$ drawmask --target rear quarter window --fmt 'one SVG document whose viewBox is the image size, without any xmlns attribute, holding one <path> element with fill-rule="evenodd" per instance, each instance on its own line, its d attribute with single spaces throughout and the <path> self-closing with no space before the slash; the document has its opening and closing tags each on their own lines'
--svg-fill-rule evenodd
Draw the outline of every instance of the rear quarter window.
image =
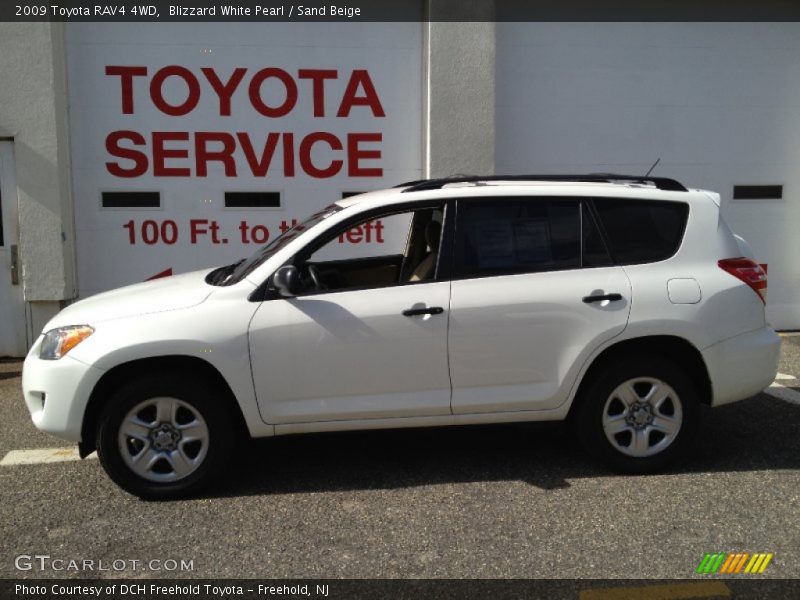
<svg viewBox="0 0 800 600">
<path fill-rule="evenodd" d="M 627 199 L 595 198 L 594 204 L 608 241 L 613 258 L 617 264 L 628 265 L 661 261 L 669 258 L 676 253 L 681 243 L 686 226 L 689 210 L 688 204 L 680 202 Z"/>
</svg>

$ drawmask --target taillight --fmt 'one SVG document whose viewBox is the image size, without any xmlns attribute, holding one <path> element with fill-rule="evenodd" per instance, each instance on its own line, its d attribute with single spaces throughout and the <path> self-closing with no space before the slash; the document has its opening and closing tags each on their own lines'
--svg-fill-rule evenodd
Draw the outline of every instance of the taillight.
<svg viewBox="0 0 800 600">
<path fill-rule="evenodd" d="M 758 294 L 762 302 L 766 303 L 767 281 L 767 275 L 763 268 L 756 262 L 752 259 L 741 257 L 736 258 L 724 259 L 718 261 L 719 267 L 745 283 Z"/>
</svg>

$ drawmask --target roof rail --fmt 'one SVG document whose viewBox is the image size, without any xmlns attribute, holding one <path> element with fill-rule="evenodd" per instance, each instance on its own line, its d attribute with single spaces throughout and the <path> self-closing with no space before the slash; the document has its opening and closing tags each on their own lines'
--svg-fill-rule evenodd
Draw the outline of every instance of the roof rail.
<svg viewBox="0 0 800 600">
<path fill-rule="evenodd" d="M 456 183 L 476 183 L 494 181 L 543 181 L 566 182 L 584 182 L 607 183 L 619 182 L 636 183 L 649 183 L 662 190 L 687 192 L 687 188 L 679 182 L 671 178 L 638 176 L 604 173 L 595 173 L 591 174 L 545 175 L 540 174 L 530 175 L 511 175 L 503 176 L 499 175 L 483 176 L 459 176 L 413 181 L 394 186 L 398 188 L 403 187 L 402 193 L 409 192 L 440 189 L 447 184 Z"/>
</svg>

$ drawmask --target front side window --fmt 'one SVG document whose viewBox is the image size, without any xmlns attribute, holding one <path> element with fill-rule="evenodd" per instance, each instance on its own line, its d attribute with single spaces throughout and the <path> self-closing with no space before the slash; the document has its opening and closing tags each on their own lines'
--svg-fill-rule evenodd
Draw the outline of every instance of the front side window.
<svg viewBox="0 0 800 600">
<path fill-rule="evenodd" d="M 296 255 L 292 261 L 300 272 L 307 293 L 373 288 L 433 281 L 436 277 L 444 214 L 444 205 L 435 205 L 417 209 L 371 215 L 360 220 L 351 221 L 327 234 Z"/>
<path fill-rule="evenodd" d="M 274 239 L 247 258 L 243 259 L 236 263 L 212 271 L 207 278 L 207 282 L 213 285 L 232 285 L 241 281 L 294 239 L 310 228 L 341 210 L 340 206 L 333 204 L 315 213 Z"/>
<path fill-rule="evenodd" d="M 475 201 L 462 201 L 459 206 L 456 239 L 454 277 L 473 277 L 559 270 L 579 268 L 581 264 L 581 227 L 580 204 L 579 200 L 541 199 L 495 199 Z"/>
</svg>

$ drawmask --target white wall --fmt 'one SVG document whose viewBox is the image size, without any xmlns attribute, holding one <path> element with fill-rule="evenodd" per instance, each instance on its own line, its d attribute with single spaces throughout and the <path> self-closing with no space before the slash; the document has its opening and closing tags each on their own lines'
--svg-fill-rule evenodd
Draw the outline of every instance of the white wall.
<svg viewBox="0 0 800 600">
<path fill-rule="evenodd" d="M 64 70 L 63 24 L 35 23 L 0 23 L 0 137 L 13 138 L 19 204 L 20 256 L 25 300 L 31 303 L 34 335 L 46 319 L 58 310 L 59 301 L 71 298 L 74 293 L 72 207 L 70 189 L 69 139 L 66 112 L 66 80 Z"/>
<path fill-rule="evenodd" d="M 485 19 L 489 21 L 449 22 L 432 21 L 426 24 L 425 48 L 426 70 L 426 177 L 444 177 L 459 174 L 485 174 L 493 172 L 495 161 L 495 72 L 496 24 L 490 21 L 494 16 L 494 3 L 483 0 L 432 0 L 429 5 L 431 19 L 458 16 L 462 18 Z"/>
<path fill-rule="evenodd" d="M 604 171 L 643 174 L 658 157 L 662 159 L 654 174 L 675 177 L 688 185 L 720 191 L 723 199 L 723 213 L 733 228 L 750 242 L 761 261 L 769 264 L 768 315 L 777 328 L 800 328 L 800 238 L 795 233 L 800 211 L 800 23 L 502 23 L 497 25 L 497 171 L 501 173 L 595 172 Z M 731 200 L 733 184 L 783 184 L 783 201 Z"/>
<path fill-rule="evenodd" d="M 418 23 L 366 24 L 330 23 L 76 24 L 67 26 L 68 67 L 78 250 L 80 296 L 143 280 L 170 267 L 176 272 L 229 263 L 253 252 L 260 243 L 242 243 L 239 223 L 267 226 L 273 239 L 282 220 L 301 219 L 341 197 L 342 192 L 377 189 L 422 176 L 422 25 Z M 235 150 L 237 176 L 227 176 L 221 163 L 210 162 L 207 177 L 197 173 L 193 140 L 197 131 L 246 133 L 260 156 L 269 132 L 292 132 L 295 139 L 295 175 L 284 174 L 282 144 L 278 146 L 267 176 L 254 176 L 239 144 Z M 361 161 L 364 167 L 382 169 L 382 176 L 349 176 L 344 170 L 332 177 L 316 177 L 303 172 L 297 155 L 301 139 L 315 130 L 333 133 L 344 143 L 349 133 L 381 133 L 382 141 L 363 145 L 364 150 L 381 152 L 381 158 Z M 200 102 L 194 110 L 183 116 L 166 115 L 155 106 L 148 88 L 155 72 L 168 65 L 184 66 L 200 81 Z M 254 74 L 265 67 L 280 67 L 297 82 L 298 104 L 285 116 L 267 118 L 253 109 L 247 90 Z M 134 130 L 147 140 L 147 146 L 138 147 L 151 161 L 146 173 L 130 179 L 111 174 L 106 165 L 111 160 L 128 168 L 134 163 L 111 156 L 106 145 L 107 135 L 116 130 Z M 380 117 L 368 106 L 354 106 L 347 117 L 336 116 L 353 70 L 367 70 L 385 114 Z M 169 142 L 170 148 L 187 152 L 189 157 L 169 158 L 169 167 L 189 168 L 189 176 L 156 176 L 152 167 L 154 131 L 189 132 L 189 141 Z M 154 210 L 104 209 L 100 207 L 101 191 L 145 190 L 161 192 L 162 208 Z M 282 209 L 224 209 L 224 191 L 280 191 L 284 197 Z M 135 220 L 137 232 L 145 220 L 176 222 L 180 235 L 176 244 L 144 244 L 139 233 L 133 245 L 123 224 Z M 218 97 L 200 70 L 209 66 L 225 82 L 239 66 L 248 70 L 232 97 L 230 116 L 222 115 Z M 120 77 L 106 75 L 106 66 L 146 66 L 148 75 L 133 79 L 133 114 L 123 114 Z M 339 78 L 325 82 L 324 116 L 315 116 L 311 81 L 299 79 L 299 69 L 336 69 Z M 194 219 L 215 220 L 220 226 L 219 245 L 208 235 L 191 240 L 190 222 Z M 164 81 L 165 100 L 177 106 L 187 98 L 187 85 L 174 76 Z M 314 146 L 313 159 L 321 167 L 345 156 L 322 143 Z M 263 84 L 265 102 L 278 107 L 286 95 L 275 79 Z M 357 96 L 366 95 L 362 86 Z"/>
<path fill-rule="evenodd" d="M 800 211 L 800 25 L 757 23 L 475 23 L 380 24 L 228 25 L 0 24 L 0 136 L 15 139 L 24 291 L 34 315 L 34 333 L 59 304 L 75 295 L 71 172 L 75 174 L 81 295 L 144 278 L 170 265 L 177 271 L 234 259 L 253 247 L 179 244 L 169 247 L 126 247 L 122 224 L 130 219 L 218 218 L 232 228 L 244 216 L 271 225 L 285 217 L 300 217 L 310 207 L 348 191 L 378 187 L 425 175 L 439 176 L 460 172 L 581 172 L 598 170 L 643 173 L 658 156 L 662 159 L 656 173 L 722 192 L 724 215 L 770 267 L 769 315 L 777 327 L 800 328 L 800 239 L 793 233 Z M 296 178 L 236 179 L 236 188 L 276 189 L 286 194 L 283 212 L 221 210 L 221 193 L 231 186 L 213 165 L 209 177 L 114 179 L 105 170 L 105 137 L 110 130 L 125 128 L 148 134 L 154 130 L 248 131 L 255 137 L 273 131 L 329 130 L 339 134 L 361 128 L 382 131 L 383 178 Z M 376 120 L 357 106 L 351 119 L 308 119 L 308 93 L 303 91 L 296 111 L 282 119 L 254 119 L 235 97 L 232 117 L 219 117 L 206 87 L 198 111 L 181 118 L 158 114 L 147 101 L 147 83 L 137 87 L 137 115 L 121 115 L 118 82 L 102 73 L 106 64 L 185 65 L 195 72 L 203 65 L 220 68 L 278 66 L 294 73 L 299 68 L 369 69 L 388 117 Z M 156 213 L 99 211 L 100 191 L 127 188 L 160 190 L 165 209 Z M 783 184 L 783 201 L 731 201 L 733 184 Z M 490 10 L 491 5 L 435 0 L 429 10 Z M 334 112 L 345 81 L 326 85 L 328 106 Z"/>
</svg>

